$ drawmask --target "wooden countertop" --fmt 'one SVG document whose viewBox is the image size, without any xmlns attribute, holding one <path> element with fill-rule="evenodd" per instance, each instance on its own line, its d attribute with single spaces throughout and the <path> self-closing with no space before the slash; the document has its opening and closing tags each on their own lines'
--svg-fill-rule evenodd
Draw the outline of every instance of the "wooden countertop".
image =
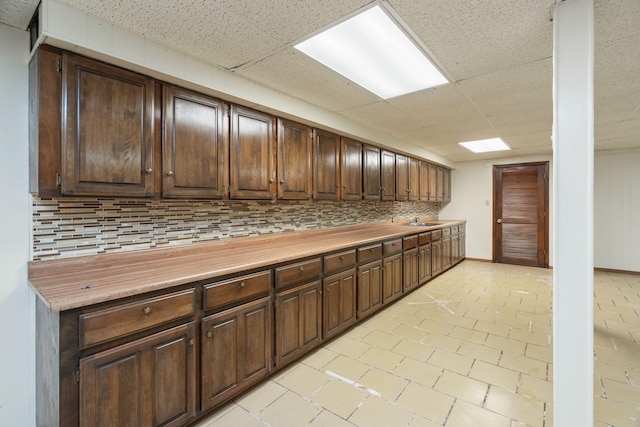
<svg viewBox="0 0 640 427">
<path fill-rule="evenodd" d="M 213 279 L 226 275 L 281 263 L 383 240 L 432 230 L 465 222 L 461 221 L 428 220 L 432 223 L 440 223 L 436 226 L 409 226 L 407 221 L 394 223 L 385 222 L 246 237 L 164 248 L 94 255 L 63 259 L 30 262 L 28 268 L 29 283 L 51 311 L 63 311 L 206 279 Z"/>
</svg>

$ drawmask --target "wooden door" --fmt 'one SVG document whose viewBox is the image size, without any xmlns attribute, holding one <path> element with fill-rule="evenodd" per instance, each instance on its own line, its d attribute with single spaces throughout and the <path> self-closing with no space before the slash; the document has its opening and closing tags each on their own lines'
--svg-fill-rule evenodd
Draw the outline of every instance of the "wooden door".
<svg viewBox="0 0 640 427">
<path fill-rule="evenodd" d="M 409 158 L 406 156 L 400 154 L 396 154 L 396 186 L 396 195 L 395 200 L 402 201 L 408 200 L 410 191 L 409 186 Z"/>
<path fill-rule="evenodd" d="M 402 296 L 403 289 L 402 284 L 403 279 L 402 262 L 402 254 L 398 254 L 383 259 L 383 304 L 385 305 Z"/>
<path fill-rule="evenodd" d="M 228 144 L 227 105 L 221 101 L 173 86 L 165 85 L 163 89 L 164 107 L 164 126 L 162 150 L 163 154 L 163 185 L 162 192 L 164 197 L 213 198 L 223 198 L 227 196 L 228 177 L 227 160 Z"/>
<path fill-rule="evenodd" d="M 395 153 L 383 150 L 381 152 L 381 200 L 386 201 L 391 201 L 395 200 L 395 170 L 396 166 Z"/>
<path fill-rule="evenodd" d="M 202 323 L 201 369 L 202 375 L 201 394 L 201 404 L 203 411 L 212 408 L 267 376 L 271 365 L 272 340 L 271 299 L 267 297 L 203 318 Z"/>
<path fill-rule="evenodd" d="M 355 323 L 356 319 L 356 273 L 355 269 L 351 269 L 344 272 L 323 279 L 323 340 L 336 335 Z"/>
<path fill-rule="evenodd" d="M 342 200 L 362 200 L 362 143 L 343 137 L 341 140 L 341 184 L 342 182 L 341 197 Z"/>
<path fill-rule="evenodd" d="M 419 200 L 424 201 L 429 201 L 430 183 L 429 176 L 430 178 L 429 163 L 424 161 L 420 161 L 419 174 L 420 181 L 419 188 L 420 189 Z"/>
<path fill-rule="evenodd" d="M 358 267 L 357 288 L 357 314 L 359 319 L 366 317 L 379 309 L 382 305 L 382 260 L 377 261 Z"/>
<path fill-rule="evenodd" d="M 280 367 L 296 359 L 319 344 L 321 340 L 322 326 L 322 318 L 321 281 L 316 281 L 276 294 L 275 300 L 276 333 L 276 367 Z"/>
<path fill-rule="evenodd" d="M 340 138 L 338 135 L 316 129 L 314 140 L 314 177 L 313 181 L 314 189 L 314 198 L 318 200 L 340 200 Z"/>
<path fill-rule="evenodd" d="M 493 262 L 542 267 L 548 268 L 548 162 L 494 166 Z"/>
<path fill-rule="evenodd" d="M 364 144 L 363 149 L 363 196 L 365 200 L 381 200 L 381 169 L 380 148 Z"/>
<path fill-rule="evenodd" d="M 419 285 L 419 256 L 417 247 L 404 252 L 403 257 L 403 293 L 409 291 L 415 288 Z"/>
<path fill-rule="evenodd" d="M 278 185 L 278 198 L 292 200 L 311 200 L 312 166 L 311 162 L 312 156 L 312 132 L 311 127 L 283 119 L 278 118 L 277 127 L 277 163 Z"/>
<path fill-rule="evenodd" d="M 275 153 L 274 120 L 271 115 L 241 107 L 232 105 L 231 110 L 230 172 L 230 197 L 236 199 L 274 199 L 276 194 L 275 179 Z"/>
<path fill-rule="evenodd" d="M 150 78 L 93 60 L 65 53 L 63 57 L 63 96 L 66 113 L 62 115 L 62 144 L 61 193 L 67 195 L 122 196 L 152 196 L 154 188 L 153 162 L 154 120 L 154 81 Z"/>
<path fill-rule="evenodd" d="M 438 168 L 434 165 L 429 163 L 429 190 L 428 201 L 438 201 L 438 188 L 437 184 L 438 180 L 438 172 L 437 174 Z"/>
<path fill-rule="evenodd" d="M 408 164 L 409 174 L 409 185 L 408 200 L 412 201 L 416 201 L 420 199 L 420 161 L 413 158 L 409 158 Z"/>
<path fill-rule="evenodd" d="M 190 323 L 80 359 L 80 425 L 90 427 L 99 426 L 182 426 L 196 417 L 196 378 L 195 323 Z"/>
</svg>

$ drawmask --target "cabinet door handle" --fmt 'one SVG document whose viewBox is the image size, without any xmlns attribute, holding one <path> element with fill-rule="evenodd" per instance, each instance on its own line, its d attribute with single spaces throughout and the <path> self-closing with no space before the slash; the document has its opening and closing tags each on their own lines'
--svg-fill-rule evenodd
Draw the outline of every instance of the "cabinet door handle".
<svg viewBox="0 0 640 427">
<path fill-rule="evenodd" d="M 280 184 L 284 184 L 284 180 L 280 180 Z"/>
<path fill-rule="evenodd" d="M 143 309 L 143 313 L 146 315 L 150 314 L 152 310 L 151 309 L 150 307 L 146 307 Z"/>
<path fill-rule="evenodd" d="M 173 171 L 169 170 L 171 171 L 167 171 L 166 174 L 168 176 L 173 176 L 174 172 L 173 174 Z"/>
<path fill-rule="evenodd" d="M 151 174 L 153 171 L 153 169 L 151 168 L 146 168 L 145 171 L 147 174 Z"/>
<path fill-rule="evenodd" d="M 192 337 L 189 341 L 189 345 L 192 346 L 194 345 L 195 341 Z"/>
<path fill-rule="evenodd" d="M 246 287 L 246 283 L 244 281 L 239 284 L 240 288 L 244 288 Z"/>
<path fill-rule="evenodd" d="M 273 183 L 274 181 L 274 180 L 272 177 L 270 180 L 269 178 L 269 183 Z"/>
<path fill-rule="evenodd" d="M 304 266 L 300 266 L 299 269 L 300 272 L 303 272 L 304 270 Z"/>
<path fill-rule="evenodd" d="M 209 330 L 206 334 L 207 338 L 212 338 L 212 332 L 210 331 Z"/>
<path fill-rule="evenodd" d="M 502 219 L 498 219 L 497 222 L 499 224 L 503 223 L 502 222 Z"/>
<path fill-rule="evenodd" d="M 340 261 L 344 261 L 344 256 L 340 256 L 339 259 Z"/>
</svg>

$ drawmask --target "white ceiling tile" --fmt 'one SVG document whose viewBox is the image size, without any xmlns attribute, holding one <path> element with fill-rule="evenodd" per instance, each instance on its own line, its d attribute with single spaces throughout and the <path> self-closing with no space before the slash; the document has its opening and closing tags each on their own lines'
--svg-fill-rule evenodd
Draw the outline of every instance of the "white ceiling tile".
<svg viewBox="0 0 640 427">
<path fill-rule="evenodd" d="M 495 126 L 501 136 L 514 135 L 538 131 L 551 130 L 553 121 L 553 110 L 551 104 L 547 107 L 541 108 L 532 108 L 525 111 L 519 111 L 488 117 L 489 121 Z"/>
<path fill-rule="evenodd" d="M 27 29 L 33 15 L 40 1 L 41 0 L 2 0 L 0 3 L 0 22 L 23 30 Z"/>
<path fill-rule="evenodd" d="M 625 120 L 631 116 L 640 104 L 640 91 L 636 91 L 623 94 L 603 95 L 595 96 L 594 117 L 595 123 L 600 123 L 613 122 Z"/>
<path fill-rule="evenodd" d="M 552 149 L 551 133 L 551 129 L 546 130 L 507 136 L 503 138 L 512 149 L 523 149 L 529 147 L 540 149 Z"/>
</svg>

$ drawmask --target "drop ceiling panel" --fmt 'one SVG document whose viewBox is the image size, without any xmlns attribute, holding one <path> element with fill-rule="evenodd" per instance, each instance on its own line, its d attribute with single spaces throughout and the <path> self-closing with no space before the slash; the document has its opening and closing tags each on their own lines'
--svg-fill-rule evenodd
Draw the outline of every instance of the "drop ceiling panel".
<svg viewBox="0 0 640 427">
<path fill-rule="evenodd" d="M 540 108 L 532 108 L 525 111 L 517 111 L 496 116 L 488 117 L 489 121 L 495 126 L 501 136 L 515 135 L 538 131 L 551 130 L 553 121 L 553 110 L 551 106 Z"/>
<path fill-rule="evenodd" d="M 479 119 L 467 121 L 452 122 L 435 125 L 407 131 L 405 135 L 411 139 L 423 140 L 430 150 L 432 145 L 447 144 L 456 144 L 460 142 L 476 139 L 481 139 L 495 137 L 496 133 L 495 129 L 484 119 Z"/>
<path fill-rule="evenodd" d="M 603 96 L 595 96 L 594 117 L 596 123 L 603 123 L 621 121 L 625 120 L 632 115 L 640 103 L 640 91 L 639 91 L 622 94 Z"/>
<path fill-rule="evenodd" d="M 371 104 L 369 104 L 343 111 L 342 114 L 355 120 L 361 123 L 373 123 L 376 128 L 393 133 L 399 133 L 416 126 L 416 116 L 409 117 L 408 115 L 386 102 L 382 101 Z"/>
<path fill-rule="evenodd" d="M 547 152 L 552 149 L 551 133 L 551 129 L 543 131 L 533 132 L 516 135 L 513 135 L 503 138 L 513 149 L 521 149 L 528 148 L 540 150 L 542 152 Z"/>
<path fill-rule="evenodd" d="M 0 0 L 0 22 L 5 24 L 11 26 L 24 30 L 26 29 L 40 0 Z"/>
</svg>

